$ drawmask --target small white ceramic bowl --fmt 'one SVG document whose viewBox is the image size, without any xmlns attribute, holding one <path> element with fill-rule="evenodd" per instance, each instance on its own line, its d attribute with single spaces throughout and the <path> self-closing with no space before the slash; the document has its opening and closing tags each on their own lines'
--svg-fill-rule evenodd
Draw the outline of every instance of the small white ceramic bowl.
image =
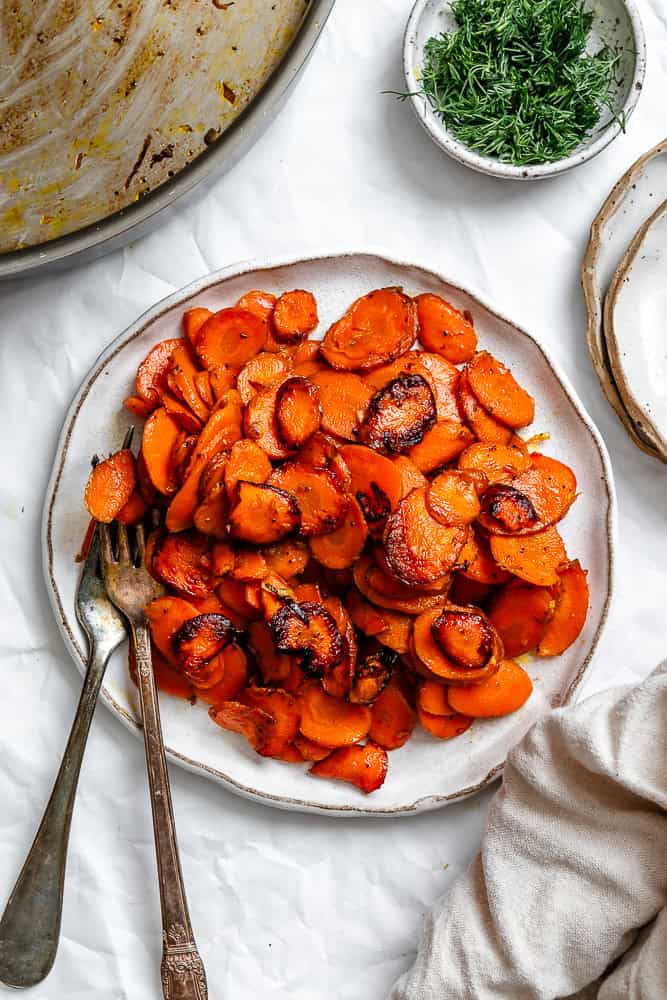
<svg viewBox="0 0 667 1000">
<path fill-rule="evenodd" d="M 596 13 L 590 40 L 592 51 L 596 51 L 603 43 L 612 46 L 620 45 L 623 51 L 620 77 L 622 81 L 614 93 L 614 113 L 604 111 L 596 130 L 569 157 L 550 163 L 517 166 L 477 153 L 455 138 L 435 112 L 426 96 L 413 93 L 419 86 L 425 42 L 430 38 L 455 29 L 456 23 L 451 13 L 449 0 L 416 0 L 407 24 L 404 40 L 404 71 L 408 91 L 413 94 L 411 102 L 418 118 L 433 140 L 449 155 L 461 163 L 481 172 L 501 178 L 523 180 L 539 179 L 559 174 L 593 158 L 623 131 L 619 118 L 627 122 L 639 99 L 643 86 L 646 62 L 646 40 L 635 0 L 585 0 Z"/>
</svg>

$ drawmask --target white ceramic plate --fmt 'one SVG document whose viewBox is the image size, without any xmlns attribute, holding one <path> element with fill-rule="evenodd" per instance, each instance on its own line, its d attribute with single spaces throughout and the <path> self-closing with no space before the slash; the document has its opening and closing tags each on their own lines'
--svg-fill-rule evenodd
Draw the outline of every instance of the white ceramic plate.
<svg viewBox="0 0 667 1000">
<path fill-rule="evenodd" d="M 589 50 L 595 52 L 604 44 L 620 49 L 621 61 L 617 85 L 612 95 L 613 111 L 605 110 L 592 134 L 567 157 L 552 163 L 518 166 L 476 152 L 455 138 L 435 112 L 426 96 L 414 93 L 411 102 L 418 119 L 435 143 L 457 161 L 478 171 L 506 179 L 525 180 L 540 179 L 560 174 L 594 157 L 622 132 L 621 119 L 627 121 L 634 110 L 641 94 L 646 66 L 646 43 L 639 12 L 634 0 L 588 0 L 587 6 L 593 9 L 595 17 L 589 41 Z M 403 63 L 407 88 L 410 93 L 418 91 L 423 63 L 424 46 L 430 38 L 455 29 L 456 25 L 448 0 L 416 0 L 408 21 L 404 38 Z"/>
<path fill-rule="evenodd" d="M 665 318 L 667 307 L 667 201 L 664 201 L 637 232 L 620 264 L 609 291 L 605 330 L 612 371 L 625 405 L 640 431 L 655 442 L 663 457 L 667 460 L 667 351 L 665 345 Z"/>
<path fill-rule="evenodd" d="M 603 442 L 566 380 L 532 337 L 464 290 L 433 271 L 371 254 L 352 253 L 230 267 L 196 282 L 152 308 L 105 350 L 83 383 L 65 420 L 45 504 L 43 532 L 45 576 L 56 618 L 78 668 L 83 667 L 83 636 L 75 617 L 74 600 L 79 568 L 74 561 L 88 520 L 81 500 L 93 453 L 106 454 L 118 448 L 130 419 L 121 402 L 132 390 L 137 365 L 156 341 L 179 334 L 183 308 L 199 305 L 217 309 L 234 301 L 252 287 L 277 293 L 296 287 L 311 289 L 318 299 L 322 332 L 360 295 L 380 286 L 402 285 L 409 294 L 432 290 L 473 313 L 481 344 L 510 364 L 519 379 L 537 399 L 535 430 L 550 432 L 551 438 L 545 450 L 569 463 L 577 474 L 581 495 L 562 526 L 567 548 L 589 571 L 591 605 L 584 631 L 573 647 L 558 659 L 527 663 L 536 690 L 522 710 L 504 719 L 477 722 L 461 737 L 445 744 L 418 730 L 404 747 L 390 754 L 389 774 L 382 788 L 367 798 L 353 786 L 311 777 L 306 767 L 259 758 L 242 738 L 223 731 L 208 720 L 205 709 L 163 695 L 161 703 L 167 753 L 172 760 L 208 776 L 244 796 L 276 806 L 330 814 L 395 815 L 433 809 L 481 789 L 500 773 L 508 751 L 550 706 L 570 701 L 592 656 L 606 617 L 611 593 L 615 504 L 611 469 Z M 139 735 L 137 695 L 127 673 L 125 649 L 110 662 L 101 696 L 104 702 L 135 735 Z"/>
</svg>

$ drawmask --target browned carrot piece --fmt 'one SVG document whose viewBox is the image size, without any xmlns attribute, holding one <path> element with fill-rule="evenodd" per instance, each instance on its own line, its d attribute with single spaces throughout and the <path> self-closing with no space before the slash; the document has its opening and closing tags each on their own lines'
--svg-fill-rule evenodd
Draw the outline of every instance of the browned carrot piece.
<svg viewBox="0 0 667 1000">
<path fill-rule="evenodd" d="M 372 525 L 384 523 L 387 517 L 399 504 L 402 494 L 401 474 L 392 461 L 361 445 L 346 445 L 340 448 L 340 454 L 350 471 L 352 478 L 352 493 L 356 498 L 368 523 Z"/>
<path fill-rule="evenodd" d="M 245 410 L 244 427 L 246 436 L 258 444 L 272 460 L 280 460 L 288 457 L 291 453 L 281 442 L 277 432 L 276 413 L 277 388 L 260 390 L 250 400 Z"/>
<path fill-rule="evenodd" d="M 237 386 L 244 404 L 248 404 L 251 398 L 263 389 L 276 388 L 292 372 L 292 360 L 286 352 L 274 353 L 262 351 L 250 359 L 243 367 L 238 375 Z"/>
<path fill-rule="evenodd" d="M 433 583 L 446 574 L 454 567 L 467 535 L 467 528 L 459 526 L 445 526 L 436 521 L 430 514 L 426 505 L 426 489 L 416 489 L 401 501 L 396 511 L 388 518 L 383 537 L 385 554 L 390 569 L 404 584 L 416 586 Z"/>
<path fill-rule="evenodd" d="M 452 584 L 450 594 L 452 602 L 459 605 L 472 604 L 482 607 L 492 593 L 493 589 L 492 585 L 479 582 L 464 576 L 460 573 L 455 573 Z"/>
<path fill-rule="evenodd" d="M 196 351 L 205 368 L 214 368 L 225 364 L 240 368 L 264 347 L 267 336 L 267 324 L 251 313 L 237 308 L 227 308 L 217 312 L 204 323 L 197 335 Z"/>
<path fill-rule="evenodd" d="M 211 407 L 215 404 L 215 399 L 212 387 L 211 379 L 209 371 L 204 370 L 196 373 L 194 377 L 194 381 L 198 394 L 206 406 Z"/>
<path fill-rule="evenodd" d="M 415 488 L 425 487 L 428 484 L 426 478 L 409 457 L 402 455 L 398 455 L 392 458 L 393 463 L 399 471 L 401 478 L 402 497 L 404 497 Z"/>
<path fill-rule="evenodd" d="M 216 685 L 205 689 L 198 688 L 197 695 L 203 701 L 213 705 L 235 698 L 247 682 L 247 660 L 243 651 L 237 645 L 232 645 L 223 650 L 216 658 L 222 667 L 222 678 Z"/>
<path fill-rule="evenodd" d="M 203 534 L 223 541 L 227 536 L 227 523 L 229 511 L 229 504 L 224 484 L 220 483 L 207 494 L 194 513 L 194 527 Z"/>
<path fill-rule="evenodd" d="M 350 501 L 345 495 L 334 475 L 326 469 L 313 469 L 298 462 L 289 462 L 282 465 L 273 472 L 268 482 L 273 486 L 285 491 L 295 498 L 301 513 L 300 533 L 303 537 L 323 534 L 333 531 L 343 523 Z"/>
<path fill-rule="evenodd" d="M 331 749 L 306 738 L 303 734 L 299 733 L 295 738 L 294 743 L 304 760 L 314 762 L 321 761 L 332 753 Z"/>
<path fill-rule="evenodd" d="M 364 599 L 356 588 L 352 586 L 345 597 L 345 605 L 352 622 L 361 632 L 370 637 L 377 636 L 387 628 L 387 622 L 380 611 L 369 602 Z"/>
<path fill-rule="evenodd" d="M 286 654 L 278 653 L 268 628 L 263 621 L 254 621 L 249 626 L 248 631 L 250 646 L 255 658 L 264 683 L 268 684 L 282 681 L 290 675 L 292 658 Z"/>
<path fill-rule="evenodd" d="M 154 574 L 166 585 L 183 594 L 197 598 L 207 596 L 211 593 L 213 579 L 211 569 L 211 540 L 196 532 L 183 532 L 178 534 L 165 534 L 157 539 L 153 551 L 152 566 Z"/>
<path fill-rule="evenodd" d="M 304 758 L 295 743 L 292 743 L 285 748 L 282 752 L 274 755 L 273 759 L 279 760 L 283 762 L 294 763 L 304 763 Z"/>
<path fill-rule="evenodd" d="M 508 368 L 501 362 L 488 352 L 484 351 L 476 354 L 467 367 L 468 381 L 470 388 L 482 405 L 493 418 L 511 428 L 518 428 L 526 426 L 531 423 L 534 417 L 534 399 L 516 381 Z"/>
<path fill-rule="evenodd" d="M 558 567 L 568 558 L 560 535 L 555 527 L 549 527 L 532 535 L 516 536 L 492 536 L 490 540 L 491 552 L 497 564 L 502 568 L 528 582 L 540 586 L 550 586 L 558 582 Z"/>
<path fill-rule="evenodd" d="M 230 502 L 235 502 L 238 482 L 242 481 L 259 484 L 265 483 L 271 474 L 272 467 L 268 457 L 261 447 L 253 441 L 245 439 L 233 443 L 225 469 L 225 484 Z"/>
<path fill-rule="evenodd" d="M 458 459 L 458 468 L 467 471 L 478 471 L 484 473 L 489 483 L 504 482 L 510 482 L 513 478 L 529 469 L 531 465 L 531 458 L 529 454 L 513 444 L 506 444 L 483 442 L 475 442 L 465 449 Z"/>
<path fill-rule="evenodd" d="M 419 326 L 419 340 L 426 350 L 440 354 L 453 364 L 459 364 L 470 360 L 476 350 L 477 338 L 471 321 L 462 313 L 441 297 L 432 293 L 426 293 L 416 297 Z"/>
<path fill-rule="evenodd" d="M 322 427 L 324 431 L 346 440 L 354 441 L 358 439 L 360 427 L 374 391 L 357 375 L 350 372 L 336 372 L 324 367 L 312 374 L 311 379 L 318 388 L 322 410 Z"/>
<path fill-rule="evenodd" d="M 261 552 L 254 548 L 237 546 L 235 550 L 235 558 L 234 565 L 231 575 L 233 579 L 239 580 L 245 582 L 255 582 L 264 579 L 268 574 L 269 570 L 265 559 Z"/>
<path fill-rule="evenodd" d="M 229 617 L 236 616 L 239 623 L 243 623 L 255 619 L 257 615 L 257 609 L 247 601 L 246 594 L 247 585 L 239 581 L 233 580 L 229 577 L 225 577 L 216 583 L 216 592 L 221 602 L 230 609 Z"/>
<path fill-rule="evenodd" d="M 317 303 L 311 292 L 298 289 L 281 294 L 276 303 L 272 317 L 275 336 L 280 341 L 286 343 L 294 343 L 300 341 L 316 328 L 318 321 Z"/>
<path fill-rule="evenodd" d="M 279 386 L 276 398 L 276 422 L 278 437 L 290 450 L 301 448 L 321 426 L 322 410 L 317 386 L 307 379 L 299 377 L 290 377 Z"/>
<path fill-rule="evenodd" d="M 144 610 L 148 621 L 152 639 L 155 645 L 171 665 L 176 669 L 180 669 L 179 661 L 172 644 L 172 638 L 184 623 L 196 617 L 198 613 L 197 608 L 188 601 L 175 597 L 161 597 L 148 604 Z"/>
<path fill-rule="evenodd" d="M 311 340 L 305 340 L 295 345 L 285 349 L 292 358 L 292 362 L 295 366 L 301 364 L 318 360 L 320 355 L 320 342 Z"/>
<path fill-rule="evenodd" d="M 424 612 L 415 619 L 413 627 L 413 642 L 415 654 L 431 673 L 453 685 L 478 682 L 494 673 L 498 668 L 498 659 L 493 654 L 484 666 L 472 668 L 459 665 L 442 650 L 434 638 L 433 627 L 442 613 L 443 608 L 434 608 Z"/>
<path fill-rule="evenodd" d="M 456 569 L 466 578 L 480 584 L 489 585 L 501 584 L 509 580 L 509 574 L 497 564 L 492 554 L 487 539 L 478 531 L 470 529 L 466 541 L 458 556 Z"/>
<path fill-rule="evenodd" d="M 116 516 L 116 520 L 125 525 L 135 525 L 142 521 L 146 514 L 147 510 L 147 506 L 140 492 L 136 488 L 126 503 L 121 509 Z"/>
<path fill-rule="evenodd" d="M 421 442 L 411 449 L 408 454 L 413 463 L 424 473 L 430 473 L 452 461 L 472 443 L 472 434 L 463 424 L 447 420 L 437 422 L 424 436 Z"/>
<path fill-rule="evenodd" d="M 152 403 L 147 402 L 139 396 L 130 396 L 124 400 L 124 405 L 127 410 L 135 416 L 145 419 L 149 416 L 155 407 Z"/>
<path fill-rule="evenodd" d="M 446 576 L 441 583 L 439 591 L 427 592 L 423 589 L 408 587 L 393 578 L 391 587 L 381 585 L 387 578 L 380 568 L 375 566 L 370 554 L 363 554 L 356 563 L 353 570 L 355 584 L 363 595 L 375 605 L 383 609 L 388 611 L 401 612 L 398 618 L 403 622 L 407 615 L 416 615 L 427 609 L 443 602 L 443 591 L 446 591 L 448 579 Z M 373 583 L 383 586 L 381 590 L 376 589 Z M 386 643 L 394 648 L 391 643 Z"/>
<path fill-rule="evenodd" d="M 206 498 L 213 490 L 217 489 L 220 485 L 225 483 L 225 476 L 228 460 L 229 462 L 229 453 L 225 451 L 213 455 L 207 463 L 203 471 L 200 479 L 199 488 L 200 496 Z M 188 457 L 188 468 L 190 459 L 192 456 L 192 452 Z M 187 476 L 183 476 L 183 481 Z"/>
<path fill-rule="evenodd" d="M 480 503 L 475 481 L 463 471 L 450 469 L 443 471 L 432 480 L 426 492 L 426 503 L 430 514 L 441 523 L 447 525 L 466 525 L 472 523 L 480 514 Z"/>
<path fill-rule="evenodd" d="M 293 539 L 288 539 L 274 544 L 262 550 L 265 560 L 270 571 L 282 577 L 287 580 L 303 573 L 310 559 L 310 554 L 307 546 L 304 542 Z"/>
<path fill-rule="evenodd" d="M 332 778 L 354 784 L 364 793 L 368 794 L 378 789 L 385 780 L 388 765 L 386 750 L 368 741 L 364 746 L 352 746 L 339 748 L 322 760 L 314 764 L 310 769 L 310 773 L 316 776 Z"/>
<path fill-rule="evenodd" d="M 572 645 L 583 629 L 588 611 L 589 591 L 586 572 L 581 567 L 579 561 L 575 560 L 558 569 L 558 584 L 553 588 L 555 592 L 555 609 L 538 644 L 537 653 L 541 656 L 550 656 L 559 655 Z"/>
<path fill-rule="evenodd" d="M 391 363 L 372 370 L 364 376 L 364 382 L 378 390 L 396 378 L 404 374 L 420 374 L 429 384 L 435 400 L 438 420 L 449 420 L 460 423 L 462 418 L 457 395 L 457 390 L 460 374 L 458 369 L 439 355 L 420 351 L 410 351 Z"/>
<path fill-rule="evenodd" d="M 269 544 L 297 531 L 301 522 L 301 517 L 298 503 L 293 495 L 271 484 L 257 484 L 241 481 L 238 484 L 237 500 L 231 511 L 229 519 L 231 536 L 256 544 Z"/>
<path fill-rule="evenodd" d="M 348 700 L 352 703 L 371 705 L 386 687 L 391 679 L 398 658 L 395 652 L 382 646 L 367 653 L 356 664 L 352 685 L 347 695 Z"/>
<path fill-rule="evenodd" d="M 197 444 L 198 437 L 195 435 L 187 435 L 181 430 L 181 434 L 177 440 L 172 451 L 171 458 L 171 471 L 172 475 L 179 487 L 184 483 L 187 473 L 192 454 Z M 216 483 L 212 482 L 206 489 L 202 490 L 202 495 L 205 496 Z"/>
<path fill-rule="evenodd" d="M 202 422 L 183 401 L 172 393 L 166 390 L 162 390 L 160 396 L 160 401 L 163 407 L 166 411 L 187 434 L 198 434 L 202 428 Z"/>
<path fill-rule="evenodd" d="M 300 712 L 298 702 L 285 691 L 258 687 L 250 685 L 242 693 L 241 698 L 242 702 L 261 709 L 269 714 L 275 721 L 274 731 L 271 735 L 270 744 L 257 751 L 266 756 L 282 756 L 298 735 Z"/>
<path fill-rule="evenodd" d="M 207 370 L 209 380 L 214 399 L 216 403 L 223 398 L 228 390 L 236 387 L 237 381 L 237 370 L 230 366 L 225 365 L 212 368 Z"/>
<path fill-rule="evenodd" d="M 533 686 L 529 676 L 514 660 L 506 659 L 500 663 L 497 673 L 478 683 L 449 688 L 448 695 L 449 704 L 457 711 L 474 718 L 495 717 L 509 714 L 520 708 L 530 696 Z"/>
<path fill-rule="evenodd" d="M 231 620 L 216 612 L 208 612 L 189 619 L 181 625 L 171 637 L 171 644 L 183 670 L 194 683 L 210 686 L 222 678 L 217 676 L 213 682 L 212 675 L 204 669 L 210 661 L 236 638 L 237 632 Z"/>
<path fill-rule="evenodd" d="M 199 420 L 204 424 L 208 418 L 211 409 L 203 400 L 197 388 L 196 380 L 199 370 L 193 359 L 191 349 L 186 341 L 182 341 L 172 352 L 170 364 L 170 378 L 173 377 L 173 384 L 177 393 Z"/>
<path fill-rule="evenodd" d="M 419 722 L 429 733 L 439 739 L 445 740 L 454 738 L 462 734 L 469 729 L 473 722 L 472 718 L 463 714 L 453 714 L 446 716 L 431 714 L 423 709 L 418 704 L 417 709 Z"/>
<path fill-rule="evenodd" d="M 135 459 L 131 451 L 121 450 L 95 466 L 91 472 L 85 490 L 85 504 L 92 517 L 99 522 L 108 523 L 112 522 L 130 499 L 135 490 L 137 479 Z"/>
<path fill-rule="evenodd" d="M 404 745 L 412 733 L 416 719 L 415 712 L 407 700 L 398 682 L 394 677 L 374 703 L 372 709 L 372 720 L 369 732 L 369 739 L 388 750 L 394 750 Z"/>
<path fill-rule="evenodd" d="M 300 692 L 301 716 L 300 731 L 306 737 L 323 746 L 334 748 L 354 744 L 367 735 L 371 722 L 371 712 L 366 706 L 349 704 L 325 693 L 318 682 L 312 681 L 303 685 Z"/>
<path fill-rule="evenodd" d="M 136 391 L 138 396 L 154 407 L 159 405 L 161 392 L 166 386 L 166 377 L 170 367 L 172 353 L 175 348 L 183 343 L 182 337 L 165 340 L 155 345 L 138 367 L 136 379 Z"/>
<path fill-rule="evenodd" d="M 545 632 L 546 625 L 553 613 L 555 602 L 550 589 L 546 587 L 538 587 L 519 580 L 513 580 L 502 588 L 492 599 L 489 610 L 489 618 L 501 636 L 507 657 L 519 656 L 536 648 Z"/>
<path fill-rule="evenodd" d="M 363 549 L 368 535 L 368 528 L 359 504 L 355 499 L 351 497 L 344 520 L 340 527 L 326 534 L 310 538 L 310 549 L 313 555 L 323 566 L 333 569 L 343 569 L 353 565 Z"/>
<path fill-rule="evenodd" d="M 426 680 L 419 685 L 417 692 L 417 704 L 420 709 L 429 714 L 444 717 L 456 714 L 449 704 L 447 697 L 447 687 L 443 684 L 434 680 Z"/>
<path fill-rule="evenodd" d="M 215 577 L 223 577 L 233 570 L 235 562 L 234 548 L 231 541 L 221 541 L 214 545 L 212 551 L 212 571 Z"/>
<path fill-rule="evenodd" d="M 478 669 L 486 665 L 492 657 L 498 658 L 501 650 L 501 644 L 498 634 L 488 618 L 479 608 L 457 608 L 453 605 L 444 608 L 431 626 L 432 633 L 436 643 L 449 659 L 459 666 Z"/>
<path fill-rule="evenodd" d="M 272 315 L 277 300 L 275 295 L 259 290 L 251 290 L 243 295 L 236 303 L 236 308 L 241 310 L 250 312 L 263 321 L 268 322 Z"/>
<path fill-rule="evenodd" d="M 212 311 L 207 308 L 201 307 L 195 307 L 185 311 L 183 315 L 183 325 L 185 334 L 190 343 L 194 346 L 198 333 L 206 320 L 213 315 Z"/>
<path fill-rule="evenodd" d="M 460 375 L 458 386 L 458 395 L 460 406 L 466 421 L 479 441 L 503 444 L 508 444 L 512 437 L 512 430 L 496 420 L 486 411 L 470 388 L 466 371 L 462 371 Z"/>
<path fill-rule="evenodd" d="M 337 369 L 356 371 L 370 369 L 393 359 L 409 350 L 414 342 L 417 330 L 415 304 L 398 288 L 383 288 L 370 293 L 356 300 L 341 319 L 330 327 L 322 343 L 321 352 L 330 365 Z"/>
<path fill-rule="evenodd" d="M 375 393 L 369 405 L 360 434 L 361 440 L 367 445 L 378 451 L 401 452 L 419 443 L 436 422 L 436 409 L 434 396 L 428 381 L 421 374 L 401 374 Z"/>
</svg>

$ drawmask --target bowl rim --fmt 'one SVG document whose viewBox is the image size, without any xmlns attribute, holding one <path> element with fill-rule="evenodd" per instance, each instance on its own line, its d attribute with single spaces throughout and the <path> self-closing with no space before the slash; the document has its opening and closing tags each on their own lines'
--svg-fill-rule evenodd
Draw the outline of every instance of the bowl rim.
<svg viewBox="0 0 667 1000">
<path fill-rule="evenodd" d="M 485 310 L 510 327 L 525 340 L 534 345 L 558 382 L 599 453 L 607 502 L 604 512 L 607 560 L 607 584 L 598 624 L 587 652 L 561 698 L 560 706 L 571 705 L 597 652 L 608 618 L 615 591 L 617 571 L 617 500 L 612 465 L 604 440 L 567 376 L 540 339 L 508 317 L 474 287 L 442 272 L 437 264 L 429 263 L 425 258 L 407 259 L 391 250 L 372 245 L 359 249 L 336 247 L 237 261 L 201 276 L 152 305 L 108 344 L 94 361 L 73 397 L 64 419 L 54 455 L 54 460 L 44 498 L 41 525 L 42 568 L 50 604 L 58 627 L 69 653 L 81 673 L 85 668 L 85 656 L 71 628 L 56 579 L 53 528 L 54 510 L 73 427 L 92 385 L 108 363 L 130 342 L 140 337 L 157 318 L 190 301 L 209 288 L 234 278 L 303 263 L 342 260 L 361 257 L 374 258 L 398 267 L 420 270 L 472 298 Z M 452 793 L 433 793 L 397 807 L 374 807 L 370 805 L 329 805 L 296 798 L 280 793 L 268 793 L 243 784 L 235 777 L 193 759 L 167 745 L 165 751 L 168 759 L 195 773 L 204 773 L 234 793 L 258 803 L 285 809 L 339 817 L 402 817 L 438 809 L 452 802 L 460 801 L 486 788 L 504 772 L 504 759 L 477 783 Z M 141 738 L 141 726 L 116 700 L 103 684 L 99 698 L 135 737 Z"/>
<path fill-rule="evenodd" d="M 476 171 L 504 179 L 523 180 L 541 179 L 558 175 L 592 159 L 610 144 L 623 130 L 618 119 L 611 121 L 603 130 L 597 139 L 567 157 L 550 163 L 517 165 L 502 162 L 475 152 L 453 136 L 443 123 L 428 113 L 428 99 L 421 94 L 411 93 L 410 102 L 420 123 L 435 143 L 452 158 Z M 627 13 L 633 37 L 635 57 L 632 79 L 622 110 L 626 124 L 633 113 L 643 91 L 646 68 L 646 37 L 636 0 L 619 0 Z M 417 28 L 425 9 L 434 0 L 415 0 L 405 28 L 403 40 L 403 72 L 408 91 L 414 87 L 414 71 L 417 61 L 418 48 L 416 42 Z M 450 0 L 441 0 L 443 6 L 448 5 Z"/>
</svg>

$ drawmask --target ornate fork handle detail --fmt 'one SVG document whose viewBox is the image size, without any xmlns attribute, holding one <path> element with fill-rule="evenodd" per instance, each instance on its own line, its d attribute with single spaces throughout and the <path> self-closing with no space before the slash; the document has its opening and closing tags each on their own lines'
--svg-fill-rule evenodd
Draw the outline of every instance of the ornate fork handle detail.
<svg viewBox="0 0 667 1000">
<path fill-rule="evenodd" d="M 158 701 L 152 665 L 149 635 L 145 622 L 132 622 L 132 629 L 142 707 L 144 735 L 153 820 L 163 925 L 163 953 L 161 971 L 163 993 L 166 1000 L 207 1000 L 208 995 L 205 971 L 194 940 L 185 893 L 177 846 L 168 774 L 162 735 Z"/>
</svg>

